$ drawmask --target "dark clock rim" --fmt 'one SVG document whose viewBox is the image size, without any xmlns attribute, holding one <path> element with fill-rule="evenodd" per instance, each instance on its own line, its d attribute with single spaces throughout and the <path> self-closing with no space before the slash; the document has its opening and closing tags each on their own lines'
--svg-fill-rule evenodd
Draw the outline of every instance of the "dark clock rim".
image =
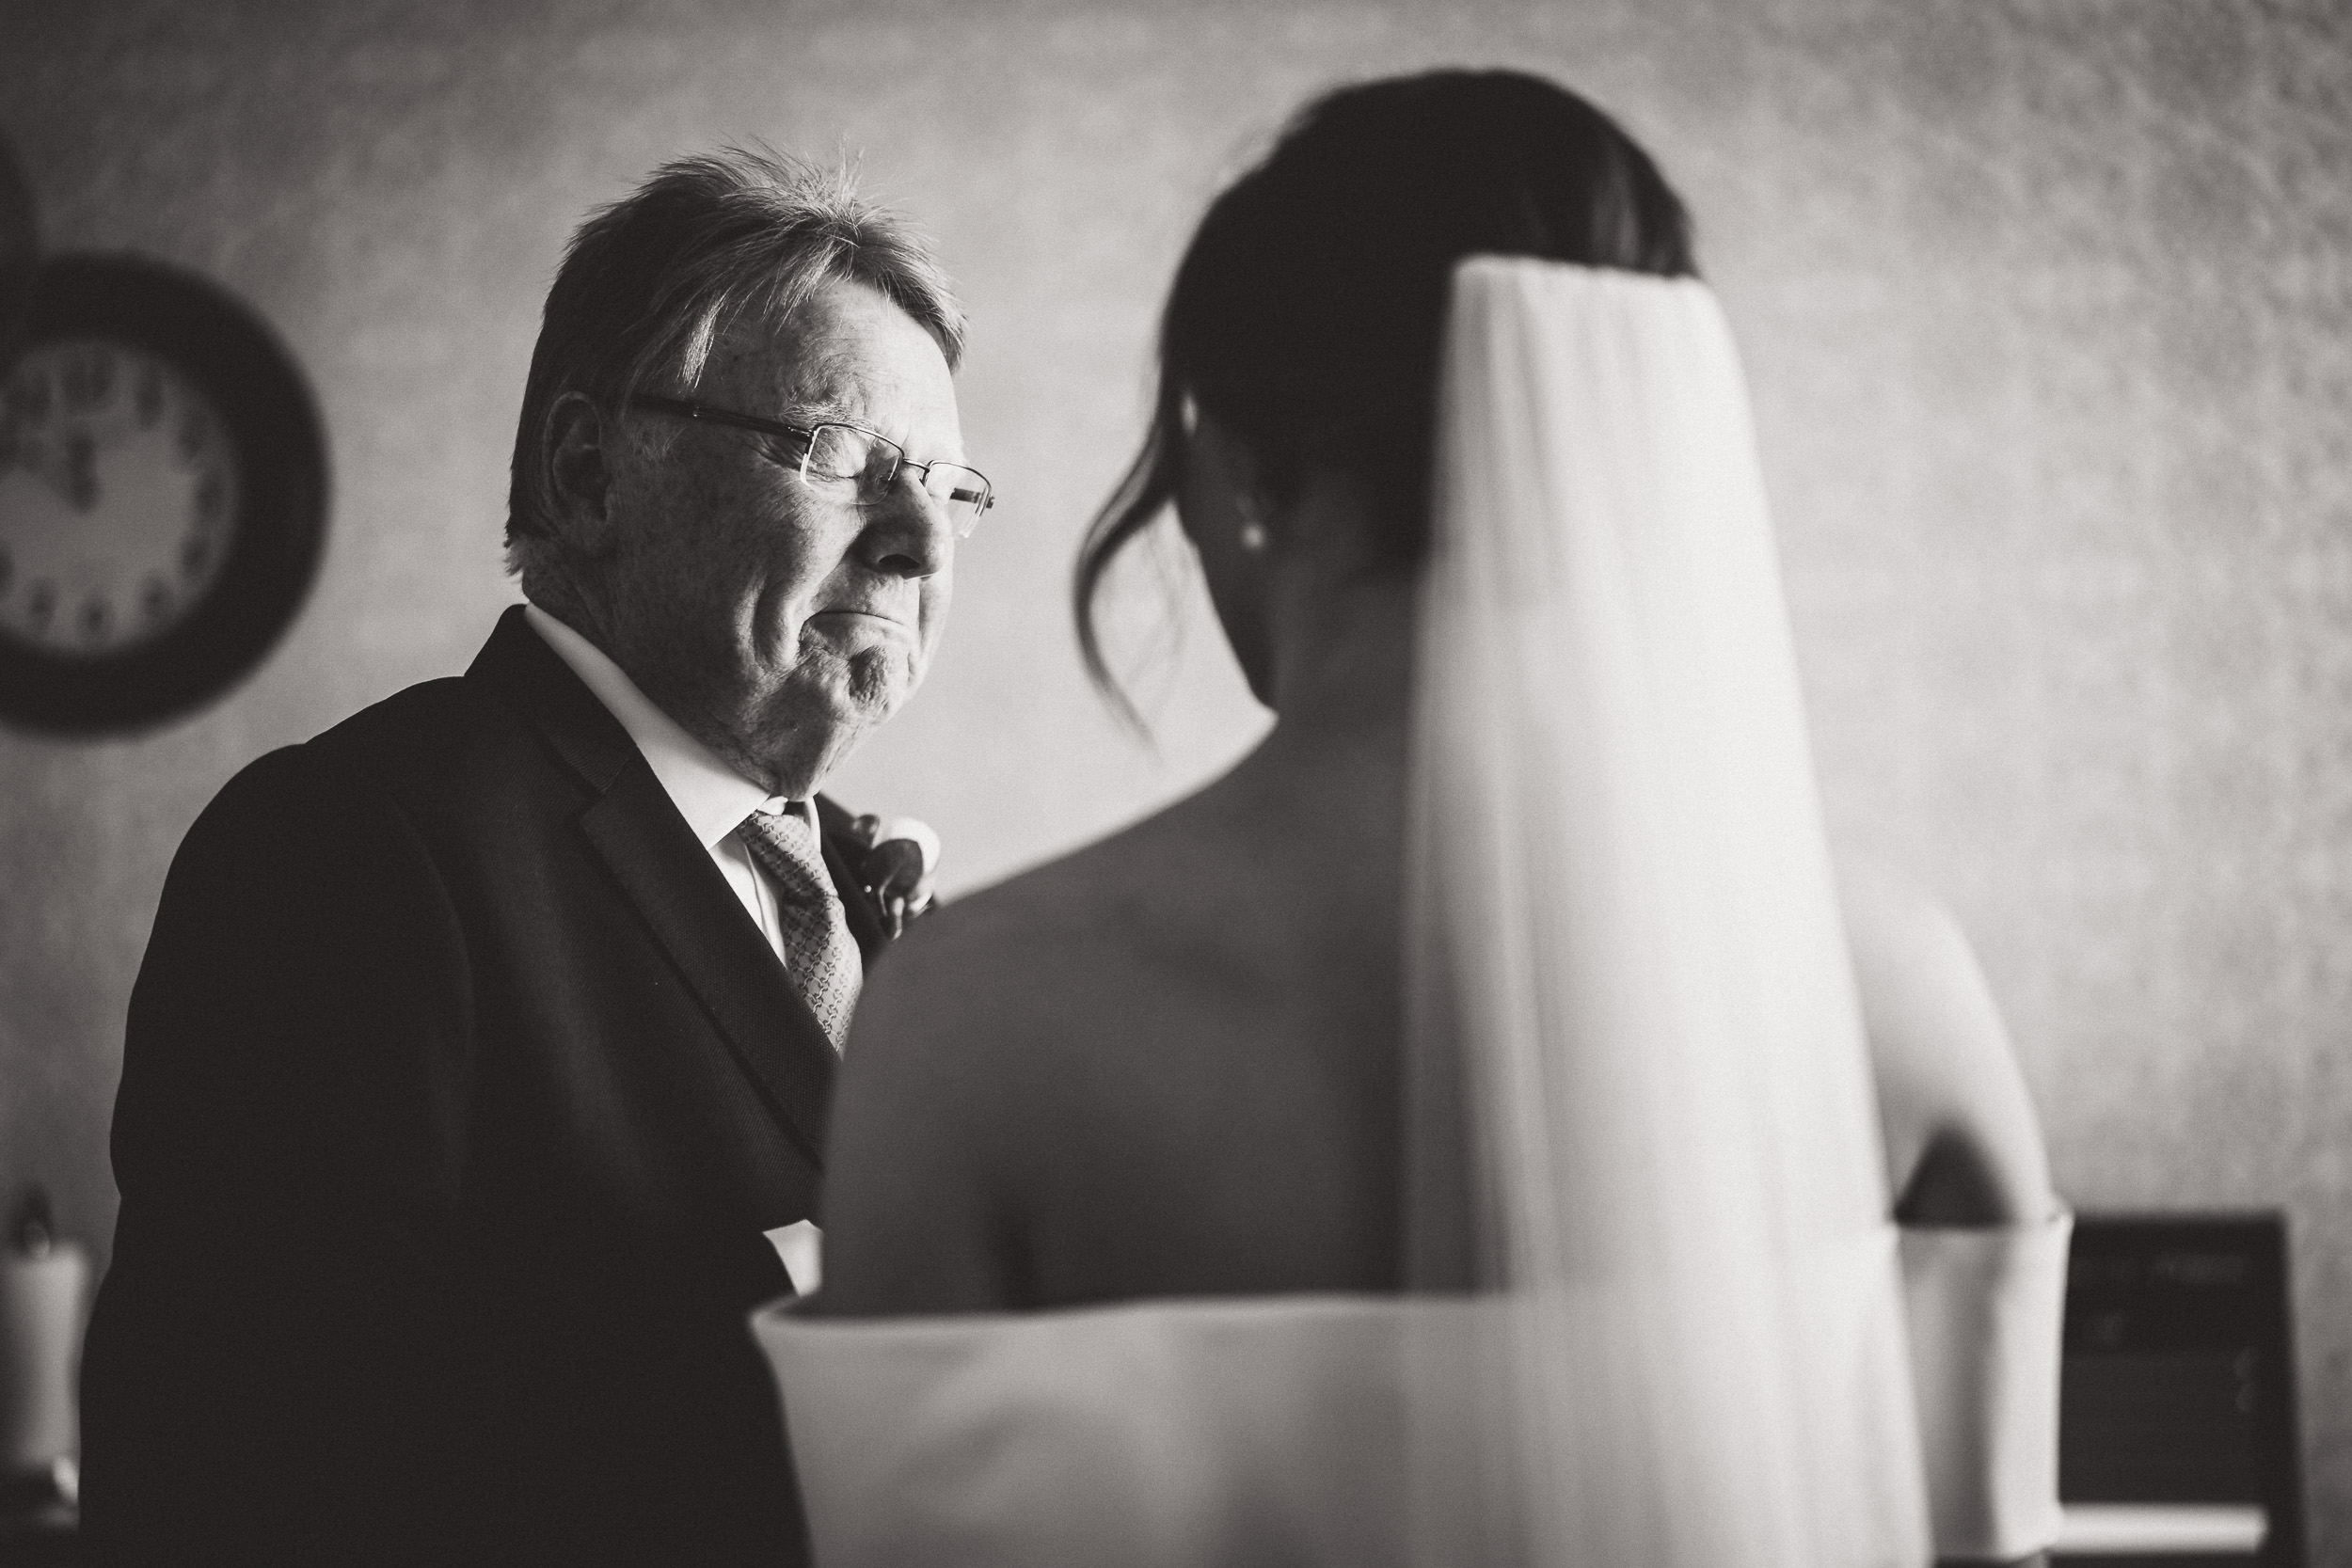
<svg viewBox="0 0 2352 1568">
<path fill-rule="evenodd" d="M 324 425 L 305 378 L 272 329 L 250 309 L 211 281 L 179 268 L 132 256 L 62 255 L 40 261 L 19 351 L 82 338 L 115 342 L 165 359 L 211 397 L 234 447 L 240 499 L 230 552 L 197 607 L 180 623 L 130 649 L 86 657 L 62 656 L 0 632 L 0 722 L 59 735 L 116 733 L 155 727 L 221 697 L 277 646 L 308 597 L 323 551 L 328 482 Z"/>
</svg>

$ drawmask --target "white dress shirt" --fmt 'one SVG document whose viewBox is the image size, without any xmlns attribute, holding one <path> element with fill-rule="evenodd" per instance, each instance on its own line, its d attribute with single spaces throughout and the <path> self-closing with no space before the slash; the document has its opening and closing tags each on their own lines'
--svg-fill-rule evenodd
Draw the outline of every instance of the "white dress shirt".
<svg viewBox="0 0 2352 1568">
<path fill-rule="evenodd" d="M 692 832 L 706 849 L 781 961 L 785 958 L 774 889 L 735 830 L 755 810 L 801 814 L 814 826 L 816 819 L 811 803 L 777 798 L 736 771 L 649 701 L 620 668 L 581 634 L 534 605 L 526 606 L 526 619 L 624 727 Z"/>
</svg>

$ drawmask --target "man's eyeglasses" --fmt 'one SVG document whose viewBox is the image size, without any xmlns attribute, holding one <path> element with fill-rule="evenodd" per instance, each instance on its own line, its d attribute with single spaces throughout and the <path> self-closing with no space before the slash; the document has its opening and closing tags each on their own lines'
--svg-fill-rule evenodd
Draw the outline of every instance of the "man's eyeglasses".
<svg viewBox="0 0 2352 1568">
<path fill-rule="evenodd" d="M 803 482 L 816 487 L 854 485 L 860 501 L 876 502 L 885 499 L 902 469 L 915 472 L 921 488 L 943 512 L 959 539 L 967 538 L 994 499 L 990 482 L 975 468 L 943 461 L 912 463 L 898 445 L 877 433 L 846 423 L 829 422 L 804 427 L 655 394 L 638 393 L 628 399 L 630 405 L 646 411 L 753 431 L 794 442 L 800 451 L 798 469 Z"/>
</svg>

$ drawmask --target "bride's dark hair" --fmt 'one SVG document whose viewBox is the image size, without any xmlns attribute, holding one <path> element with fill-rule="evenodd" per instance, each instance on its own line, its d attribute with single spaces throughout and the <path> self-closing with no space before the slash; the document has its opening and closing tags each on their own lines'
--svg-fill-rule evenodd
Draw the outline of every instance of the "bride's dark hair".
<svg viewBox="0 0 2352 1568">
<path fill-rule="evenodd" d="M 1177 494 L 1184 456 L 1183 400 L 1187 393 L 1253 451 L 1278 503 L 1288 500 L 1304 472 L 1319 467 L 1357 477 L 1373 502 L 1373 559 L 1385 567 L 1411 569 L 1425 549 L 1436 371 L 1454 263 L 1473 253 L 1526 256 L 1669 277 L 1695 274 L 1688 214 L 1647 154 L 1602 111 L 1557 85 L 1518 71 L 1443 71 L 1338 88 L 1299 111 L 1265 159 L 1214 200 L 1181 261 L 1162 320 L 1159 383 L 1152 422 L 1134 462 L 1091 525 L 1075 564 L 1073 597 L 1089 674 L 1115 704 L 1126 707 L 1103 657 L 1093 609 L 1108 565 Z"/>
</svg>

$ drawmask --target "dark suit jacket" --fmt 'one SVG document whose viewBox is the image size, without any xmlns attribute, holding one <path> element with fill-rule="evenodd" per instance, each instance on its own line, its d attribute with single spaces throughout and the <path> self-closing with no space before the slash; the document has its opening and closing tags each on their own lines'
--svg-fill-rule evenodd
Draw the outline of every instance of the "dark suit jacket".
<svg viewBox="0 0 2352 1568">
<path fill-rule="evenodd" d="M 800 1561 L 805 1549 L 772 1386 L 746 1330 L 746 1312 L 791 1286 L 762 1231 L 813 1216 L 834 1053 L 759 934 L 624 730 L 514 610 L 464 677 L 417 686 L 238 774 L 194 825 L 174 862 L 132 1002 L 112 1147 L 123 1207 L 84 1356 L 85 1546 L 93 1563 L 769 1563 Z M 847 869 L 844 814 L 826 801 L 827 856 L 869 958 L 884 935 Z"/>
</svg>

